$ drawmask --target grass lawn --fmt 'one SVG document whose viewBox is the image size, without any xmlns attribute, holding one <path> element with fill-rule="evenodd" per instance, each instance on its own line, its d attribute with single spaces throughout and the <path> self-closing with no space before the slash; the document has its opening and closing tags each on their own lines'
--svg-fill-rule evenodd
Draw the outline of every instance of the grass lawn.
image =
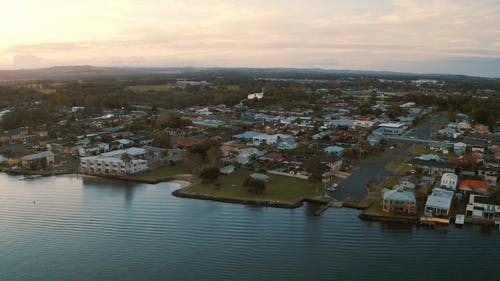
<svg viewBox="0 0 500 281">
<path fill-rule="evenodd" d="M 258 200 L 273 201 L 285 203 L 294 203 L 304 197 L 308 197 L 316 195 L 315 190 L 308 181 L 291 177 L 268 174 L 270 179 L 263 194 L 258 195 L 248 192 L 246 187 L 242 187 L 242 183 L 253 171 L 244 169 L 240 169 L 229 175 L 220 175 L 218 180 L 219 186 L 212 183 L 196 183 L 183 189 L 184 193 L 207 195 L 237 199 L 252 200 Z M 319 189 L 324 192 L 323 188 Z"/>
<path fill-rule="evenodd" d="M 410 168 L 409 163 L 411 159 L 410 157 L 403 157 L 399 156 L 390 161 L 389 163 L 385 165 L 385 169 L 386 169 L 395 173 L 400 174 L 406 174 L 410 172 L 411 170 L 411 166 Z"/>
<path fill-rule="evenodd" d="M 189 174 L 190 172 L 185 166 L 181 165 L 177 165 L 171 166 L 169 165 L 152 170 L 141 174 L 124 177 L 124 179 L 136 180 L 141 181 L 147 181 L 152 182 L 165 180 L 170 179 L 178 175 L 185 174 Z"/>
<path fill-rule="evenodd" d="M 408 152 L 414 155 L 431 154 L 431 153 L 434 154 L 437 152 L 431 150 L 426 144 L 413 144 L 408 148 Z"/>
</svg>

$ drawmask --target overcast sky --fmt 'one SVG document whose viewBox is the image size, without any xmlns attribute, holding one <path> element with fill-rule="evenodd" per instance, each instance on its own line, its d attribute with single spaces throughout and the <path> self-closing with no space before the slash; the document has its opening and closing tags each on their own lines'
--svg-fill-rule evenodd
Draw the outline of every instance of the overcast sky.
<svg viewBox="0 0 500 281">
<path fill-rule="evenodd" d="M 500 77 L 500 0 L 494 0 L 414 0 L 351 0 L 347 1 L 325 0 L 296 1 L 292 0 L 238 1 L 188 0 L 2 0 L 0 10 L 0 68 L 4 69 L 86 64 L 104 66 L 233 66 L 256 67 L 310 67 L 331 69 L 380 70 L 438 73 L 455 73 L 496 77 Z"/>
</svg>

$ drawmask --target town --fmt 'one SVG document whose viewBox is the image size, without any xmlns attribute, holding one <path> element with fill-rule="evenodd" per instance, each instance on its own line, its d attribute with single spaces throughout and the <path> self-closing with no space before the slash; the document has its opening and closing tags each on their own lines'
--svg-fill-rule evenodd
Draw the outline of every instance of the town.
<svg viewBox="0 0 500 281">
<path fill-rule="evenodd" d="M 456 223 L 500 224 L 500 188 L 498 182 L 500 159 L 500 81 L 493 79 L 462 80 L 455 77 L 427 77 L 372 74 L 365 75 L 281 72 L 256 72 L 230 69 L 195 72 L 182 71 L 161 75 L 120 75 L 77 79 L 70 77 L 35 80 L 7 80 L 0 85 L 1 167 L 4 172 L 19 175 L 21 180 L 29 180 L 42 175 L 76 174 L 150 183 L 178 180 L 184 187 L 174 192 L 175 196 L 288 208 L 299 207 L 304 201 L 323 204 L 318 214 L 330 207 L 349 207 L 363 209 L 361 218 L 369 220 L 396 221 L 430 225 Z"/>
</svg>

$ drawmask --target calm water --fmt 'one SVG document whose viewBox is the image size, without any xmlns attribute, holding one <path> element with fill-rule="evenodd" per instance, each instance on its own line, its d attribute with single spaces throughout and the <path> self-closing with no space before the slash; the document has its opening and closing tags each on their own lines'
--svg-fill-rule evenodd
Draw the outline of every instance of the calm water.
<svg viewBox="0 0 500 281">
<path fill-rule="evenodd" d="M 431 229 L 366 222 L 357 219 L 358 211 L 349 209 L 329 210 L 319 217 L 312 216 L 312 205 L 292 210 L 267 208 L 176 198 L 169 194 L 177 187 L 173 182 L 155 185 L 135 184 L 70 177 L 55 177 L 24 181 L 0 173 L 0 280 L 251 280 L 500 280 L 500 234 L 495 231 L 488 232 L 476 227 Z"/>
</svg>

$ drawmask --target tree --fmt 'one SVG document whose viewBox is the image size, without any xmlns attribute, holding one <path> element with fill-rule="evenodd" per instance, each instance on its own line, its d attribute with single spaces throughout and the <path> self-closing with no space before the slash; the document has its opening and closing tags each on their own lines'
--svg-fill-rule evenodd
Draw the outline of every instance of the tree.
<svg viewBox="0 0 500 281">
<path fill-rule="evenodd" d="M 220 162 L 221 162 L 220 159 L 222 155 L 222 152 L 218 146 L 214 146 L 207 150 L 206 155 L 206 159 L 208 163 L 208 164 L 212 165 L 219 166 Z"/>
<path fill-rule="evenodd" d="M 200 170 L 199 177 L 204 181 L 209 182 L 213 182 L 217 179 L 219 175 L 219 168 L 213 165 L 204 165 Z"/>
<path fill-rule="evenodd" d="M 132 158 L 126 153 L 121 155 L 121 160 L 124 162 L 126 167 L 128 167 L 130 164 L 132 160 Z"/>
<path fill-rule="evenodd" d="M 261 194 L 263 193 L 266 188 L 266 186 L 265 182 L 258 179 L 256 179 L 252 177 L 248 177 L 244 180 L 243 184 L 243 187 L 247 187 L 248 188 L 248 192 L 256 194 L 256 195 Z"/>
<path fill-rule="evenodd" d="M 165 148 L 167 149 L 171 147 L 171 140 L 170 135 L 166 134 L 164 131 L 160 131 L 156 133 L 152 142 L 152 146 L 163 148 Z"/>
<path fill-rule="evenodd" d="M 322 163 L 320 156 L 316 156 L 304 162 L 304 169 L 309 175 L 309 180 L 313 182 L 314 183 L 320 182 L 322 181 L 323 175 L 328 169 L 326 165 Z"/>
</svg>

